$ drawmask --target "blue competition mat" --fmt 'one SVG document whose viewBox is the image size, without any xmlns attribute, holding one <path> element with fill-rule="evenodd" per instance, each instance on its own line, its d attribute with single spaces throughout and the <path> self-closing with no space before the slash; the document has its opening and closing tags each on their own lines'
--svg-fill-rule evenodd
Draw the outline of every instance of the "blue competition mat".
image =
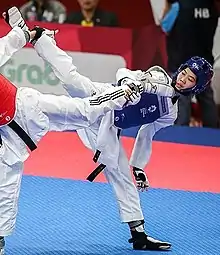
<svg viewBox="0 0 220 255">
<path fill-rule="evenodd" d="M 220 255 L 220 250 L 219 246 L 220 240 L 220 218 L 219 214 L 220 202 L 220 194 L 165 190 L 163 189 L 152 189 L 148 192 L 140 194 L 145 216 L 146 224 L 146 228 L 149 234 L 156 238 L 171 242 L 174 246 L 170 252 L 133 251 L 127 240 L 130 236 L 127 224 L 121 224 L 118 213 L 117 205 L 113 193 L 109 184 L 97 183 L 89 183 L 80 181 L 24 176 L 22 185 L 19 211 L 16 230 L 13 235 L 7 238 L 6 255 L 103 255 L 130 255 L 149 254 L 156 255 L 160 254 L 179 255 Z"/>
</svg>

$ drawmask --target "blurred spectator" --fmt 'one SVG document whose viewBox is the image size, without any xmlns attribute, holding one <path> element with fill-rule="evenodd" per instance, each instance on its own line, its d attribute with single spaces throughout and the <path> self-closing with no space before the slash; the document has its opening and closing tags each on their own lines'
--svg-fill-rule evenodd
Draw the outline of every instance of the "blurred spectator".
<svg viewBox="0 0 220 255">
<path fill-rule="evenodd" d="M 77 24 L 84 26 L 91 26 L 89 27 L 95 26 L 118 27 L 118 20 L 116 14 L 115 14 L 111 12 L 104 11 L 98 8 L 98 6 L 99 0 L 78 0 L 79 6 L 80 4 L 81 10 L 78 12 L 73 12 L 69 14 L 66 22 L 68 23 Z"/>
<path fill-rule="evenodd" d="M 208 60 L 213 66 L 214 62 L 214 58 L 212 53 L 213 45 L 213 41 L 218 21 L 218 16 L 214 0 L 166 0 L 166 4 L 161 24 L 162 28 L 167 34 L 168 71 L 171 73 L 175 72 L 180 64 L 185 62 L 189 58 L 196 55 L 201 56 Z M 216 128 L 218 125 L 218 116 L 217 109 L 213 97 L 213 91 L 211 86 L 202 93 L 196 97 L 200 107 L 203 126 Z M 179 108 L 179 112 L 176 124 L 179 125 L 190 125 L 191 109 L 191 97 L 181 96 L 178 103 Z"/>
<path fill-rule="evenodd" d="M 66 9 L 64 5 L 58 1 L 56 0 L 32 0 L 20 7 L 20 10 L 24 18 L 25 19 L 29 21 L 35 21 L 52 22 L 63 23 L 66 19 Z"/>
</svg>

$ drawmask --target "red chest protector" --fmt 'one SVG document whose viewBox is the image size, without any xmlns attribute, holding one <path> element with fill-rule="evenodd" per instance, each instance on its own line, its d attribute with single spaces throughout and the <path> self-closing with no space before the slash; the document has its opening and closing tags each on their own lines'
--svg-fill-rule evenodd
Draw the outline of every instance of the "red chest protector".
<svg viewBox="0 0 220 255">
<path fill-rule="evenodd" d="M 16 100 L 17 88 L 8 80 L 3 76 L 0 73 L 0 127 L 6 125 L 8 125 L 23 141 L 28 147 L 31 151 L 35 150 L 37 147 L 33 140 L 31 138 L 26 132 L 17 122 L 13 120 L 15 116 L 16 110 Z M 1 135 L 0 137 L 0 144 L 2 144 Z"/>
<path fill-rule="evenodd" d="M 0 73 L 0 127 L 7 124 L 12 121 L 15 116 L 16 108 L 16 98 L 17 88 L 8 80 L 3 76 Z"/>
</svg>

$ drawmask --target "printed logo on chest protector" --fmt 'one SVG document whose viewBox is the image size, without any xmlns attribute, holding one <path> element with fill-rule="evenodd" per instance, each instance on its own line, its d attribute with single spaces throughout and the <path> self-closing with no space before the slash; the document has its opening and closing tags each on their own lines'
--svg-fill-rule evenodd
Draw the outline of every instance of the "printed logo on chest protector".
<svg viewBox="0 0 220 255">
<path fill-rule="evenodd" d="M 126 107 L 122 110 L 115 110 L 114 113 L 114 122 L 115 126 L 121 129 L 126 129 L 131 127 L 140 126 L 146 124 L 151 123 L 158 119 L 162 116 L 167 113 L 167 102 L 166 98 L 160 97 L 156 95 L 146 93 L 142 93 L 141 99 L 138 104 L 131 106 Z"/>
<path fill-rule="evenodd" d="M 125 117 L 125 114 L 123 112 L 121 115 L 121 120 L 123 121 Z M 115 120 L 116 122 L 120 120 L 120 117 L 115 117 Z"/>
<path fill-rule="evenodd" d="M 152 113 L 156 111 L 157 107 L 154 105 L 149 106 L 151 107 L 145 108 L 141 108 L 140 111 L 141 115 L 142 113 L 143 118 L 145 118 L 148 113 Z"/>
<path fill-rule="evenodd" d="M 151 106 L 147 108 L 145 107 L 146 108 L 141 108 L 140 111 L 141 114 L 144 119 L 147 115 L 147 114 L 155 112 L 157 108 L 155 105 L 151 105 Z M 123 112 L 120 117 L 121 117 L 121 122 L 122 121 L 125 119 L 125 115 Z M 120 120 L 120 119 L 117 115 L 117 117 L 115 117 L 115 120 L 116 122 Z"/>
<path fill-rule="evenodd" d="M 8 111 L 6 111 L 0 114 L 0 120 L 5 119 L 7 122 L 11 120 L 11 117 L 7 115 Z"/>
<path fill-rule="evenodd" d="M 4 112 L 0 114 L 0 118 L 2 118 L 8 113 L 6 112 L 8 111 Z"/>
</svg>

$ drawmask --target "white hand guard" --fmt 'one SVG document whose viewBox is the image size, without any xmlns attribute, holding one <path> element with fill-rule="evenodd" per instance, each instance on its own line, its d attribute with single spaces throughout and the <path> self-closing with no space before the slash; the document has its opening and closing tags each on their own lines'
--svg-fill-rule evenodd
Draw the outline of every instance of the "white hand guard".
<svg viewBox="0 0 220 255">
<path fill-rule="evenodd" d="M 175 94 L 175 90 L 170 86 L 171 82 L 171 78 L 168 75 L 162 68 L 158 66 L 153 66 L 155 67 L 152 67 L 145 72 L 139 73 L 137 79 L 140 80 L 145 87 L 145 92 L 152 94 L 156 94 L 160 96 L 173 97 Z"/>
<path fill-rule="evenodd" d="M 141 93 L 145 92 L 144 91 L 144 88 L 141 82 L 133 80 L 129 78 L 124 78 L 121 82 L 122 87 L 124 87 L 125 88 L 126 96 L 125 96 L 128 101 L 127 106 L 131 105 L 135 105 L 136 104 L 140 101 L 141 97 Z"/>
<path fill-rule="evenodd" d="M 141 98 L 141 94 L 137 92 L 132 91 L 132 93 L 128 95 L 127 96 L 128 101 L 127 106 L 132 105 L 136 105 L 138 102 L 139 104 L 139 102 Z"/>
<path fill-rule="evenodd" d="M 159 84 L 157 83 L 145 82 L 145 92 L 151 94 L 155 94 L 159 96 L 169 97 L 173 98 L 171 97 L 175 96 L 176 92 L 175 92 L 174 88 L 170 87 L 166 85 Z"/>
<path fill-rule="evenodd" d="M 24 31 L 28 31 L 28 28 L 20 12 L 17 7 L 13 7 L 9 9 L 4 13 L 3 12 L 3 16 L 6 22 L 13 28 L 17 26 L 21 28 Z"/>
<path fill-rule="evenodd" d="M 170 86 L 171 81 L 172 81 L 168 74 L 166 73 L 164 69 L 159 66 L 154 66 L 148 69 L 148 70 L 138 74 L 140 80 L 144 79 L 148 79 L 151 83 L 156 82 L 156 83 L 165 85 Z"/>
<path fill-rule="evenodd" d="M 143 85 L 141 81 L 134 80 L 130 78 L 123 78 L 125 79 L 121 80 L 121 85 L 126 85 L 132 90 L 137 92 L 141 94 L 142 93 L 144 92 L 144 86 L 145 88 L 144 83 Z"/>
<path fill-rule="evenodd" d="M 138 190 L 144 191 L 145 190 L 147 191 L 150 186 L 146 173 L 145 174 L 144 170 L 134 167 L 133 168 L 133 172 L 137 186 Z"/>
<path fill-rule="evenodd" d="M 125 94 L 125 98 L 127 101 L 125 105 L 124 104 L 124 108 L 125 106 L 134 105 L 138 103 L 140 101 L 141 97 L 140 93 L 136 92 L 138 91 L 133 90 L 128 86 L 126 85 L 124 85 L 120 87 L 124 90 Z"/>
</svg>

